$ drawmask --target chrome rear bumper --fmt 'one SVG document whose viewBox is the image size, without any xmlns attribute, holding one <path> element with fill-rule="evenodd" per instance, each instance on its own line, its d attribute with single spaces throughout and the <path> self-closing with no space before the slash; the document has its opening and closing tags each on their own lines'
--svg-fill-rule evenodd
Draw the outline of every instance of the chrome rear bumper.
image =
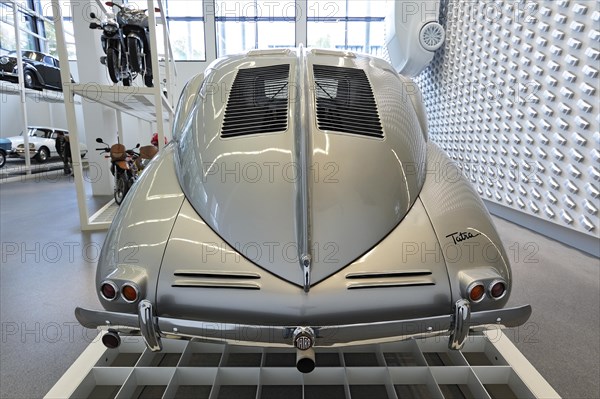
<svg viewBox="0 0 600 399">
<path fill-rule="evenodd" d="M 513 327 L 525 324 L 531 313 L 531 305 L 487 311 L 471 312 L 467 302 L 460 299 L 455 305 L 455 314 L 416 319 L 330 326 L 306 326 L 313 328 L 315 335 L 315 347 L 348 346 L 372 342 L 395 341 L 405 339 L 441 335 L 450 335 L 449 345 L 450 349 L 461 349 L 469 330 L 492 327 Z M 139 303 L 138 314 L 119 313 L 76 308 L 75 313 L 77 319 L 84 327 L 91 328 L 107 327 L 126 335 L 133 330 L 139 330 L 149 349 L 156 351 L 161 350 L 160 337 L 199 338 L 242 345 L 281 347 L 293 346 L 294 331 L 300 326 L 276 326 L 237 324 L 187 320 L 154 316 L 154 308 L 150 301 L 144 300 Z"/>
</svg>

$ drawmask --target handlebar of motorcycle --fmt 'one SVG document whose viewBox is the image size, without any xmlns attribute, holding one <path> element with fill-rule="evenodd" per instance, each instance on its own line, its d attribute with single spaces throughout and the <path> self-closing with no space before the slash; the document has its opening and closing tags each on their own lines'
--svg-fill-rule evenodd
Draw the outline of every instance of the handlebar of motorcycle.
<svg viewBox="0 0 600 399">
<path fill-rule="evenodd" d="M 107 152 L 111 150 L 108 148 L 96 148 L 97 151 L 102 151 Z"/>
<path fill-rule="evenodd" d="M 105 2 L 106 5 L 110 7 L 116 7 L 120 9 L 121 10 L 125 9 L 125 6 L 122 5 L 114 2 Z M 160 8 L 156 7 L 154 9 L 155 12 L 160 12 Z M 137 11 L 146 13 L 145 12 L 149 11 L 146 9 L 142 10 L 137 10 Z"/>
<path fill-rule="evenodd" d="M 122 9 L 123 9 L 123 6 L 117 3 L 111 2 L 105 2 L 106 5 L 110 7 L 116 6 L 117 8 Z"/>
</svg>

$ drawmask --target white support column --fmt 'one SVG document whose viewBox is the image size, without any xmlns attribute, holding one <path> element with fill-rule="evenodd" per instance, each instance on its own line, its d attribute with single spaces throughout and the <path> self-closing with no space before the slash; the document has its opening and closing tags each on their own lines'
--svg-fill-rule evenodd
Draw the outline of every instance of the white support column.
<svg viewBox="0 0 600 399">
<path fill-rule="evenodd" d="M 296 48 L 301 44 L 303 44 L 305 48 L 307 45 L 307 28 L 308 8 L 306 0 L 296 0 L 296 9 L 295 28 L 295 32 Z"/>
<path fill-rule="evenodd" d="M 211 0 L 204 0 L 203 3 L 204 9 L 203 9 L 205 32 L 205 57 L 207 62 L 209 63 L 217 58 L 217 49 L 216 42 L 217 38 L 216 34 L 215 9 L 215 2 Z"/>
<path fill-rule="evenodd" d="M 156 30 L 156 16 L 154 10 L 154 0 L 148 0 L 148 11 L 151 52 L 151 56 L 153 75 L 153 88 L 155 97 L 156 115 L 158 135 L 158 146 L 161 150 L 164 146 L 164 134 L 165 128 L 163 108 L 163 98 L 162 91 L 159 79 L 160 79 L 160 74 L 158 58 L 158 52 Z M 159 7 L 163 10 L 162 2 L 158 0 Z"/>
<path fill-rule="evenodd" d="M 70 67 L 68 59 L 63 22 L 62 19 L 63 11 L 60 4 L 60 0 L 51 0 L 55 26 L 58 53 L 61 66 L 60 70 L 63 87 L 63 91 L 67 121 L 70 139 L 70 146 L 72 155 L 74 176 L 78 202 L 78 207 L 80 219 L 80 224 L 83 230 L 88 227 L 88 214 L 83 177 L 83 172 L 79 147 L 79 134 L 77 126 L 74 98 L 72 92 L 72 86 L 70 79 Z"/>
<path fill-rule="evenodd" d="M 167 92 L 166 99 L 170 105 L 173 103 L 173 94 L 174 86 L 173 82 L 175 71 L 172 71 L 172 64 L 170 61 L 172 58 L 172 50 L 169 39 L 169 35 L 168 24 L 166 18 L 166 11 L 161 8 L 160 13 L 161 11 L 162 23 L 163 27 L 162 32 L 164 49 L 165 77 L 167 84 L 166 88 Z M 150 8 L 148 12 L 151 12 Z"/>
<path fill-rule="evenodd" d="M 24 80 L 24 76 L 20 38 L 19 14 L 17 1 L 13 2 L 13 13 L 15 34 L 18 77 L 18 81 L 21 105 L 22 125 L 22 129 L 24 141 L 25 158 L 26 168 L 26 173 L 31 175 L 31 162 L 29 154 L 28 123 L 27 109 Z"/>
<path fill-rule="evenodd" d="M 121 111 L 117 110 L 116 112 L 116 116 L 118 143 L 123 144 L 125 145 L 124 141 L 123 128 L 122 115 Z"/>
<path fill-rule="evenodd" d="M 73 27 L 77 45 L 76 50 L 79 75 L 79 82 L 89 86 L 88 91 L 93 94 L 99 94 L 102 85 L 113 85 L 108 79 L 106 67 L 100 63 L 99 57 L 104 53 L 102 49 L 100 39 L 101 31 L 90 29 L 88 24 L 92 21 L 88 13 L 93 12 L 100 17 L 104 11 L 95 0 L 80 0 L 72 3 Z M 92 194 L 96 196 L 113 194 L 113 179 L 109 171 L 109 164 L 103 155 L 94 150 L 98 147 L 95 141 L 98 137 L 103 139 L 109 145 L 115 143 L 117 139 L 117 125 L 115 111 L 88 99 L 82 99 L 83 123 L 84 130 L 81 135 L 85 137 L 89 152 L 88 157 L 90 164 L 94 164 L 96 169 L 100 172 L 95 179 L 91 182 Z"/>
</svg>

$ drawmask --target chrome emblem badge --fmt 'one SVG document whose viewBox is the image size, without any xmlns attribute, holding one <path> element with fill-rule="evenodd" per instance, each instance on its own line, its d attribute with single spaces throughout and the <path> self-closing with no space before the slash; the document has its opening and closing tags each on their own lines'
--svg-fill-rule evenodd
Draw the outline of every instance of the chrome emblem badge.
<svg viewBox="0 0 600 399">
<path fill-rule="evenodd" d="M 294 343 L 295 347 L 300 350 L 306 350 L 310 349 L 313 345 L 312 339 L 310 337 L 303 335 L 299 335 L 296 339 Z"/>
</svg>

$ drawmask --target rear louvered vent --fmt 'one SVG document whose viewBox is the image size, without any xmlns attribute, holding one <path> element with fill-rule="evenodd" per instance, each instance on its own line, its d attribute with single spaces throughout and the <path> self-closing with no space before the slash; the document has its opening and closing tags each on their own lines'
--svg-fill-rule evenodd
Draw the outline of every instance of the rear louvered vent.
<svg viewBox="0 0 600 399">
<path fill-rule="evenodd" d="M 379 138 L 383 138 L 383 132 L 371 86 L 365 72 L 360 69 L 315 65 L 313 67 L 317 108 L 317 117 L 318 127 L 323 130 L 329 130 Z"/>
<path fill-rule="evenodd" d="M 288 121 L 289 63 L 273 66 L 242 69 L 238 70 L 230 92 L 221 132 L 221 136 L 225 138 L 263 133 L 281 132 L 287 129 Z"/>
<path fill-rule="evenodd" d="M 213 288 L 236 289 L 259 290 L 261 285 L 255 281 L 260 279 L 260 275 L 255 273 L 248 273 L 228 271 L 207 271 L 185 270 L 176 270 L 174 274 L 175 279 L 172 282 L 171 287 L 194 288 Z"/>
<path fill-rule="evenodd" d="M 346 279 L 351 281 L 347 285 L 347 289 L 360 289 L 379 288 L 402 287 L 420 286 L 435 285 L 435 281 L 430 270 L 409 270 L 411 271 L 393 272 L 375 272 L 351 273 L 346 275 Z"/>
</svg>

